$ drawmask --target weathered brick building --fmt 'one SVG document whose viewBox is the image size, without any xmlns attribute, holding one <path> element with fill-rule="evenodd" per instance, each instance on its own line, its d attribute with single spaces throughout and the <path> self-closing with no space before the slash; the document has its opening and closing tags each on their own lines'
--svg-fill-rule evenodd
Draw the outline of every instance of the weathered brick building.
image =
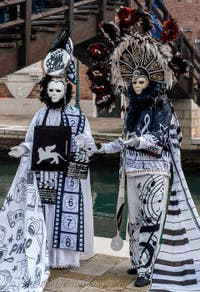
<svg viewBox="0 0 200 292">
<path fill-rule="evenodd" d="M 166 0 L 166 5 L 171 14 L 178 22 L 183 31 L 187 36 L 187 38 L 191 40 L 192 44 L 200 40 L 200 1 L 198 0 Z"/>
</svg>

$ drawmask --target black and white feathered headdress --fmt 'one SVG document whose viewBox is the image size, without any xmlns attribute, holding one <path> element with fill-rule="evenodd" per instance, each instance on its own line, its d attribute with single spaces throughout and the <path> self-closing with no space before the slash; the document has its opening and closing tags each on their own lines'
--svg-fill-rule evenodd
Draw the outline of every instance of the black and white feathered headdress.
<svg viewBox="0 0 200 292">
<path fill-rule="evenodd" d="M 171 88 L 173 84 L 174 78 L 173 71 L 169 68 L 168 64 L 171 60 L 173 56 L 171 49 L 168 45 L 159 43 L 149 35 L 145 36 L 138 33 L 136 33 L 132 36 L 127 36 L 116 48 L 113 52 L 111 59 L 112 61 L 112 65 L 111 69 L 112 75 L 112 84 L 116 87 L 125 87 L 131 84 L 133 78 L 141 69 L 146 72 L 146 74 L 151 81 L 165 83 L 167 88 Z"/>
<path fill-rule="evenodd" d="M 96 105 L 99 110 L 110 109 L 114 102 L 119 91 L 127 88 L 131 83 L 133 78 L 140 72 L 144 72 L 151 82 L 152 81 L 165 84 L 164 88 L 170 89 L 176 80 L 177 75 L 187 72 L 188 63 L 178 54 L 174 50 L 173 45 L 173 41 L 178 37 L 179 31 L 177 24 L 172 18 L 163 23 L 160 41 L 152 36 L 151 32 L 154 26 L 153 19 L 148 10 L 140 8 L 138 9 L 133 9 L 129 7 L 120 7 L 117 11 L 116 22 L 101 22 L 99 26 L 101 32 L 104 39 L 104 43 L 93 44 L 88 48 L 89 56 L 91 60 L 91 65 L 87 73 L 91 84 L 90 88 L 96 95 Z"/>
</svg>

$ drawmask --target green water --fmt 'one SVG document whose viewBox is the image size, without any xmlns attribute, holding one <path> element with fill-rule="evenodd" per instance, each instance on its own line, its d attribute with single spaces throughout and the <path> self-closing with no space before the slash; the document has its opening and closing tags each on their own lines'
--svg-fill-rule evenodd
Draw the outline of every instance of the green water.
<svg viewBox="0 0 200 292">
<path fill-rule="evenodd" d="M 118 165 L 117 161 L 113 161 L 113 163 L 106 164 L 103 158 L 97 163 L 92 163 L 91 168 L 91 185 L 93 201 L 95 235 L 105 237 L 113 237 L 116 232 L 116 227 L 115 214 L 118 190 Z M 0 207 L 3 203 L 3 201 L 8 191 L 20 160 L 12 159 L 5 153 L 0 155 Z M 199 174 L 185 171 L 186 178 L 191 192 L 197 207 L 200 213 L 200 191 Z M 122 234 L 124 238 L 125 231 L 126 219 L 124 218 L 123 226 L 124 226 Z M 125 207 L 125 215 L 127 213 Z"/>
</svg>

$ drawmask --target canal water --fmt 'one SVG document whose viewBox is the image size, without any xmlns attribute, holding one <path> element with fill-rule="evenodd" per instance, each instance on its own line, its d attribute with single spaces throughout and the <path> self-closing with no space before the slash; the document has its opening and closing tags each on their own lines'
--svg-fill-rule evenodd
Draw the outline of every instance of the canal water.
<svg viewBox="0 0 200 292">
<path fill-rule="evenodd" d="M 119 181 L 118 180 L 118 163 L 115 159 L 112 163 L 105 163 L 104 158 L 99 161 L 91 164 L 91 185 L 93 201 L 94 219 L 95 235 L 99 236 L 112 238 L 116 232 L 116 226 L 115 215 Z M 2 206 L 5 197 L 9 189 L 11 183 L 16 171 L 17 167 L 19 163 L 19 160 L 13 159 L 8 156 L 7 153 L 0 154 L 0 206 Z M 200 190 L 199 173 L 193 173 L 186 170 L 185 171 L 186 178 L 191 192 L 197 207 L 200 213 Z M 123 238 L 125 235 L 126 217 L 127 211 L 125 207 L 125 214 L 123 222 L 122 234 Z"/>
</svg>

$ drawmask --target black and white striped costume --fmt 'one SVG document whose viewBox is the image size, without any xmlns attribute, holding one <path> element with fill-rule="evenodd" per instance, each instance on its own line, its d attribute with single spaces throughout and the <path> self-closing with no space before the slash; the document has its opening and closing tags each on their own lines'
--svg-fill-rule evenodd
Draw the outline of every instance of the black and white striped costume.
<svg viewBox="0 0 200 292">
<path fill-rule="evenodd" d="M 174 112 L 170 126 L 170 146 L 172 158 L 173 172 L 173 180 L 172 189 L 170 197 L 161 243 L 154 267 L 153 271 L 152 282 L 148 292 L 179 292 L 200 291 L 200 219 L 189 190 L 182 170 L 181 163 L 180 149 L 181 133 L 177 117 Z"/>
</svg>

